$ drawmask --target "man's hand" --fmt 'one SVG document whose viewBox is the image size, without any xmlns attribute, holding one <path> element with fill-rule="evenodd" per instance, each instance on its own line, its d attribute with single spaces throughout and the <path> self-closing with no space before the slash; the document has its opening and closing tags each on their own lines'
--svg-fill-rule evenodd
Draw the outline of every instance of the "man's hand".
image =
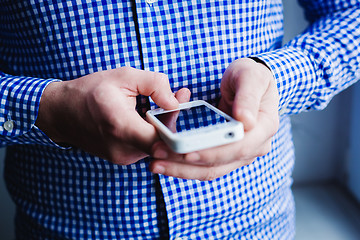
<svg viewBox="0 0 360 240">
<path fill-rule="evenodd" d="M 144 120 L 136 111 L 136 98 L 139 94 L 152 97 L 155 103 L 164 109 L 172 109 L 178 107 L 178 102 L 171 90 L 167 76 L 163 74 L 138 70 L 128 67 L 124 67 L 116 69 L 95 73 L 68 82 L 55 82 L 48 85 L 42 96 L 36 125 L 50 137 L 54 142 L 72 145 L 117 164 L 127 165 L 135 162 L 146 156 L 151 147 L 158 138 L 155 128 Z"/>
<path fill-rule="evenodd" d="M 258 157 L 267 154 L 271 148 L 271 138 L 277 132 L 279 123 L 278 112 L 278 93 L 276 85 L 271 72 L 265 65 L 246 58 L 234 61 L 227 69 L 222 77 L 221 90 L 222 97 L 219 104 L 219 108 L 243 123 L 245 130 L 245 135 L 243 139 L 235 143 L 213 148 L 185 154 L 177 154 L 171 151 L 164 143 L 160 141 L 155 144 L 152 149 L 152 154 L 155 160 L 151 163 L 150 168 L 154 173 L 160 173 L 165 175 L 188 179 L 211 180 L 222 176 L 232 171 L 245 165 L 251 164 Z"/>
</svg>

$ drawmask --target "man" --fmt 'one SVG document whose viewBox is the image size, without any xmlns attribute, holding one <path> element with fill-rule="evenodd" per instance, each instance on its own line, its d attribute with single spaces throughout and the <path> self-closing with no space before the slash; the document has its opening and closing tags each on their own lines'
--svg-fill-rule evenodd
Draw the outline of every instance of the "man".
<svg viewBox="0 0 360 240">
<path fill-rule="evenodd" d="M 8 188 L 17 206 L 16 225 L 18 239 L 237 239 L 291 239 L 294 235 L 294 206 L 290 188 L 294 160 L 289 115 L 312 109 L 323 109 L 335 94 L 358 80 L 360 48 L 360 3 L 353 1 L 301 1 L 311 24 L 307 30 L 284 47 L 280 47 L 282 38 L 282 1 L 206 2 L 180 1 L 93 1 L 65 1 L 1 1 L 1 114 L 1 144 L 7 147 L 5 176 Z M 203 99 L 214 104 L 244 123 L 245 137 L 241 141 L 228 145 L 182 155 L 172 153 L 158 137 L 155 128 L 142 118 L 144 112 L 155 104 L 169 110 L 190 99 Z"/>
</svg>

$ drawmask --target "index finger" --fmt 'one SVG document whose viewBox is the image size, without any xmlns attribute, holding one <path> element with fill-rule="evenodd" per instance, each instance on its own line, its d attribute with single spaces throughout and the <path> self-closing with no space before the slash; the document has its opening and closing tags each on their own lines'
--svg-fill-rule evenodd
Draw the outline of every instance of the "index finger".
<svg viewBox="0 0 360 240">
<path fill-rule="evenodd" d="M 171 89 L 168 77 L 164 73 L 148 72 L 144 71 L 142 74 L 143 77 L 137 79 L 137 88 L 139 93 L 146 96 L 150 96 L 157 105 L 162 108 L 167 109 L 174 109 L 178 107 L 179 103 Z"/>
</svg>

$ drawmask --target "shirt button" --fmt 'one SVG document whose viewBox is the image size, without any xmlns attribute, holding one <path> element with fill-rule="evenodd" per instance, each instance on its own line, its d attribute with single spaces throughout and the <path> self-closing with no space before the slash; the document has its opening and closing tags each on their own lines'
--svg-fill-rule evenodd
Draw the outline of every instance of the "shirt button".
<svg viewBox="0 0 360 240">
<path fill-rule="evenodd" d="M 146 3 L 151 4 L 157 1 L 158 0 L 146 0 Z"/>
<path fill-rule="evenodd" d="M 14 127 L 14 122 L 11 120 L 6 121 L 3 125 L 4 129 L 7 131 L 12 131 Z"/>
</svg>

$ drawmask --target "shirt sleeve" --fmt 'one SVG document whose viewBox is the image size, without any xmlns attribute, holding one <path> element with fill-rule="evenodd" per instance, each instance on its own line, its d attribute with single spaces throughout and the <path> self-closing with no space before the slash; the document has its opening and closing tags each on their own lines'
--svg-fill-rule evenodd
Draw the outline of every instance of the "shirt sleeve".
<svg viewBox="0 0 360 240">
<path fill-rule="evenodd" d="M 60 147 L 49 139 L 43 132 L 34 125 L 38 114 L 38 110 L 41 97 L 44 90 L 49 83 L 60 80 L 52 79 L 43 79 L 28 77 L 10 75 L 0 72 L 0 147 L 3 147 L 16 144 L 39 144 Z"/>
<path fill-rule="evenodd" d="M 281 48 L 267 53 L 263 53 L 256 56 L 266 64 L 272 71 L 277 84 L 280 97 L 279 110 L 281 114 L 295 114 L 303 111 L 318 110 L 325 108 L 333 96 L 355 82 L 360 79 L 360 5 L 359 1 L 341 1 L 337 0 L 327 1 L 315 1 L 303 0 L 299 2 L 304 6 L 306 16 L 311 24 L 305 31 Z"/>
</svg>

